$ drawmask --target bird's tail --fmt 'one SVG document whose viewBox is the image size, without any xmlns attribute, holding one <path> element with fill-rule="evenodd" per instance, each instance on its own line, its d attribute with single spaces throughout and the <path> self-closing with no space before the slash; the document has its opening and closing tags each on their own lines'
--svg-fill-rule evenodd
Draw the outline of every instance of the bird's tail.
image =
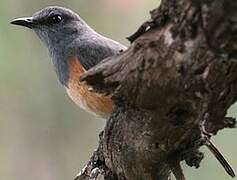
<svg viewBox="0 0 237 180">
<path fill-rule="evenodd" d="M 225 159 L 223 156 L 215 146 L 208 138 L 206 144 L 206 145 L 212 153 L 221 164 L 225 170 L 231 177 L 235 177 L 235 173 L 232 168 L 229 164 Z"/>
</svg>

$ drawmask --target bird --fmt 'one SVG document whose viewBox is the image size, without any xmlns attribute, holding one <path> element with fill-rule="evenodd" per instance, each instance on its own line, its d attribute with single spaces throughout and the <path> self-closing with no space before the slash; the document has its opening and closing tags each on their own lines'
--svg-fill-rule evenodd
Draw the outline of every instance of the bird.
<svg viewBox="0 0 237 180">
<path fill-rule="evenodd" d="M 95 31 L 77 14 L 71 10 L 62 7 L 52 6 L 51 7 L 47 7 L 33 14 L 33 16 L 14 19 L 11 23 L 15 25 L 23 26 L 32 29 L 46 46 L 52 61 L 53 66 L 59 81 L 65 88 L 68 95 L 78 106 L 87 111 L 94 114 L 99 117 L 108 118 L 113 109 L 113 103 L 110 97 L 91 91 L 91 88 L 85 83 L 79 81 L 81 75 L 86 71 L 98 64 L 102 60 L 108 57 L 118 54 L 127 49 L 127 47 L 109 38 L 103 36 Z"/>
<path fill-rule="evenodd" d="M 91 91 L 91 87 L 85 83 L 79 81 L 82 74 L 90 69 L 106 58 L 118 54 L 127 49 L 127 47 L 118 42 L 117 42 L 98 33 L 94 30 L 77 14 L 71 10 L 61 7 L 51 6 L 43 9 L 35 13 L 30 17 L 26 17 L 14 19 L 11 24 L 22 26 L 32 29 L 46 46 L 52 61 L 53 66 L 59 81 L 65 88 L 68 95 L 75 103 L 83 109 L 105 119 L 109 117 L 113 110 L 113 102 L 109 96 Z M 221 164 L 229 175 L 234 178 L 235 174 L 231 167 L 222 155 L 210 140 L 207 139 L 205 144 Z"/>
</svg>

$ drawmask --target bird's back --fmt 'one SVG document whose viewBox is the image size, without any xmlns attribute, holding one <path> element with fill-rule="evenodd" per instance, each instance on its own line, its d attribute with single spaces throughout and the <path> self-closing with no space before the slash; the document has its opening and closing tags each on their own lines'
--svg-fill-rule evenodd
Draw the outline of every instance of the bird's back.
<svg viewBox="0 0 237 180">
<path fill-rule="evenodd" d="M 88 36 L 84 36 L 83 39 L 79 39 L 80 43 L 79 42 L 80 45 L 77 50 L 77 55 L 80 60 L 80 62 L 85 69 L 86 70 L 87 70 L 94 66 L 104 59 L 111 56 L 118 54 L 122 51 L 124 51 L 127 47 L 113 40 L 100 35 L 96 33 L 95 34 L 91 34 Z"/>
</svg>

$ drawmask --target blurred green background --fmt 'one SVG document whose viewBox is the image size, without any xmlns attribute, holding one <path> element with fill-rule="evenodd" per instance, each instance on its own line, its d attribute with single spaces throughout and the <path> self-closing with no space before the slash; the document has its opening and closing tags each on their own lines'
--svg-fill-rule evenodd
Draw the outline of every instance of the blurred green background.
<svg viewBox="0 0 237 180">
<path fill-rule="evenodd" d="M 125 38 L 134 32 L 141 23 L 149 17 L 149 11 L 158 5 L 158 0 L 55 0 L 0 0 L 0 7 L 0 114 L 0 180 L 67 180 L 72 179 L 85 164 L 93 150 L 97 147 L 98 134 L 105 124 L 104 120 L 97 119 L 81 110 L 75 105 L 71 101 L 66 95 L 64 90 L 58 82 L 54 73 L 46 50 L 34 34 L 30 30 L 10 25 L 9 21 L 16 17 L 28 16 L 40 9 L 50 5 L 57 5 L 67 7 L 77 12 L 95 29 L 99 32 L 120 42 L 129 45 Z M 199 170 L 191 169 L 184 165 L 185 171 L 188 179 L 196 180 L 201 179 L 212 179 L 221 180 L 229 178 L 210 153 L 203 148 L 206 153 L 206 157 Z M 212 140 L 218 145 L 218 146 L 235 169 L 237 168 L 237 155 L 236 157 L 237 144 L 234 140 L 237 134 L 236 130 L 225 130 Z M 237 116 L 237 109 L 234 105 L 228 113 L 232 116 Z"/>
</svg>

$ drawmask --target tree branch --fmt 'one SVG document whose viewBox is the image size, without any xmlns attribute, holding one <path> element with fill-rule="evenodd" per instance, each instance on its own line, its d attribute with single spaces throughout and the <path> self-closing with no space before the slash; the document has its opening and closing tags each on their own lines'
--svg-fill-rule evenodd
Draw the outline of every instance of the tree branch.
<svg viewBox="0 0 237 180">
<path fill-rule="evenodd" d="M 99 147 L 84 170 L 76 179 L 81 180 L 119 179 L 124 180 L 168 180 L 171 170 L 178 180 L 183 180 L 184 176 L 179 162 L 184 160 L 190 166 L 199 167 L 203 154 L 198 150 L 209 138 L 220 130 L 229 127 L 234 128 L 236 123 L 235 119 L 225 117 L 227 110 L 237 100 L 237 62 L 235 56 L 237 52 L 237 2 L 232 0 L 163 0 L 158 8 L 151 12 L 151 20 L 149 20 L 149 27 L 144 27 L 129 38 L 134 41 L 128 50 L 114 57 L 106 59 L 83 75 L 80 79 L 91 85 L 96 91 L 110 95 L 115 103 L 114 113 L 108 121 L 100 140 Z"/>
</svg>

